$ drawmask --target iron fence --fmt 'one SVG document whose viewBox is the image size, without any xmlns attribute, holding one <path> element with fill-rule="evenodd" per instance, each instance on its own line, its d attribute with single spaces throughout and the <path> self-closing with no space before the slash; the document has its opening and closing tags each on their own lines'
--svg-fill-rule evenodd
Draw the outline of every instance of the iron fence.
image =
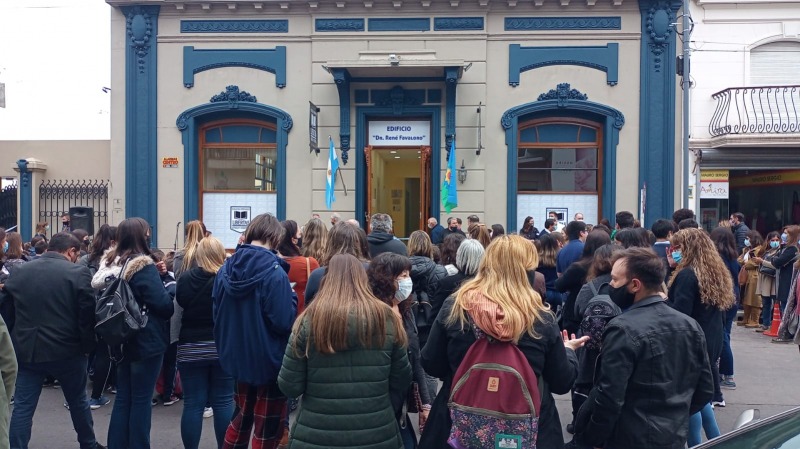
<svg viewBox="0 0 800 449">
<path fill-rule="evenodd" d="M 781 86 L 739 87 L 726 89 L 711 95 L 717 102 L 716 108 L 709 125 L 709 133 L 715 137 L 730 134 L 780 134 L 800 132 L 800 85 Z"/>
<path fill-rule="evenodd" d="M 59 232 L 62 228 L 60 217 L 64 214 L 68 214 L 71 207 L 88 207 L 93 209 L 94 227 L 95 231 L 103 224 L 108 223 L 108 203 L 109 181 L 105 180 L 43 180 L 39 186 L 39 221 L 49 223 L 52 233 Z"/>
<path fill-rule="evenodd" d="M 17 206 L 17 198 L 18 188 L 17 184 L 12 184 L 5 187 L 0 190 L 0 227 L 7 229 L 14 227 L 18 225 Z"/>
</svg>

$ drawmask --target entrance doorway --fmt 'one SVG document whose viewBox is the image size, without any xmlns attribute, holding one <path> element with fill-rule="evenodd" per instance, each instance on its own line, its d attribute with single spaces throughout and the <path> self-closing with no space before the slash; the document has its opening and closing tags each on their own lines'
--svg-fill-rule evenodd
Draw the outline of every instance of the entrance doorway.
<svg viewBox="0 0 800 449">
<path fill-rule="evenodd" d="M 429 199 L 431 194 L 430 172 L 431 168 L 431 148 L 427 146 L 394 148 L 367 146 L 365 150 L 368 174 L 367 179 L 367 204 L 365 209 L 367 217 L 377 213 L 387 213 L 393 218 L 394 232 L 398 238 L 408 237 L 412 231 L 425 229 L 430 207 Z"/>
</svg>

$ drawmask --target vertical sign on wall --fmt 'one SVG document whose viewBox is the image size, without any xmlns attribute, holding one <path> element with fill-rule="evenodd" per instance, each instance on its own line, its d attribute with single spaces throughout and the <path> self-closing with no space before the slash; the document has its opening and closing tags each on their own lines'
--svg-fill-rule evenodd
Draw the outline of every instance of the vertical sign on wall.
<svg viewBox="0 0 800 449">
<path fill-rule="evenodd" d="M 320 152 L 318 144 L 318 114 L 320 110 L 317 106 L 310 102 L 309 103 L 310 107 L 309 114 L 309 125 L 310 147 L 310 152 L 313 151 L 318 154 Z"/>
</svg>

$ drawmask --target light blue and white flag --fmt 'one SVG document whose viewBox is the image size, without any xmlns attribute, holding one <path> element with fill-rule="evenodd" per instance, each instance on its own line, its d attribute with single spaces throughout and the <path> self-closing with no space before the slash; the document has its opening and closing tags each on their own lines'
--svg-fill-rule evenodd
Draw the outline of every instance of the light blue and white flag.
<svg viewBox="0 0 800 449">
<path fill-rule="evenodd" d="M 332 203 L 336 201 L 334 190 L 335 188 L 336 174 L 339 168 L 339 164 L 338 159 L 332 138 L 329 136 L 329 155 L 327 171 L 326 198 L 326 206 L 329 211 L 332 207 Z"/>
</svg>

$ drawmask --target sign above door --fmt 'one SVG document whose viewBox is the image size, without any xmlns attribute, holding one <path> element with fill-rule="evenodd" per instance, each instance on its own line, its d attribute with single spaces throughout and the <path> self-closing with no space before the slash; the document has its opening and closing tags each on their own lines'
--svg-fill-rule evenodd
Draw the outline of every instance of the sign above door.
<svg viewBox="0 0 800 449">
<path fill-rule="evenodd" d="M 411 121 L 394 120 L 390 121 L 369 121 L 369 135 L 368 144 L 375 146 L 425 146 L 430 145 L 430 131 L 431 126 L 429 121 Z"/>
</svg>

